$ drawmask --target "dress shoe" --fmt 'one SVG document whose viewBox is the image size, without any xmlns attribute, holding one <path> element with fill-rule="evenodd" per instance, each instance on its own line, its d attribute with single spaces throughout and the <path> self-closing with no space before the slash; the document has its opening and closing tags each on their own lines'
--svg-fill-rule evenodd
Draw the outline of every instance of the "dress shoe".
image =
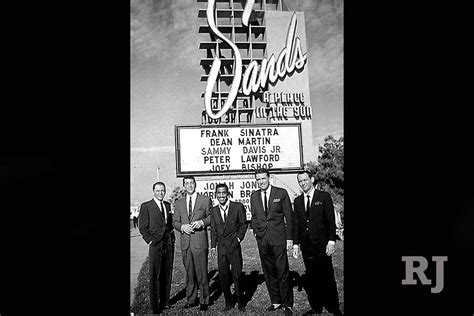
<svg viewBox="0 0 474 316">
<path fill-rule="evenodd" d="M 273 304 L 268 307 L 266 309 L 267 312 L 276 311 L 274 310 L 281 309 L 283 306 L 281 304 L 277 307 L 275 308 Z"/>
<path fill-rule="evenodd" d="M 191 303 L 193 304 L 188 303 L 183 307 L 186 309 L 194 307 L 198 305 L 197 303 Z"/>
<path fill-rule="evenodd" d="M 291 307 L 284 307 L 284 313 L 285 315 L 289 315 L 293 314 L 293 312 Z"/>
<path fill-rule="evenodd" d="M 208 305 L 206 304 L 201 304 L 200 307 L 200 311 L 207 311 L 208 309 Z"/>
</svg>

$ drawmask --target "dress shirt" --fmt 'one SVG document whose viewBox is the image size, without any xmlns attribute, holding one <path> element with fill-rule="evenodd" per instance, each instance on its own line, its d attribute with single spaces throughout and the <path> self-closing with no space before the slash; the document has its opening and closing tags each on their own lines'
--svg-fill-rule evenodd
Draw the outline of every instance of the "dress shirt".
<svg viewBox="0 0 474 316">
<path fill-rule="evenodd" d="M 195 205 L 197 196 L 197 193 L 195 192 L 191 195 L 187 194 L 186 197 L 186 209 L 189 216 L 189 199 L 191 199 L 192 203 L 192 207 L 193 211 L 195 209 Z"/>
<path fill-rule="evenodd" d="M 164 215 L 165 222 L 167 222 L 168 213 L 167 215 L 167 213 L 165 203 L 164 205 L 163 201 L 159 201 L 158 199 L 154 197 L 155 198 L 153 198 L 155 202 L 158 206 L 158 207 L 162 212 Z M 161 210 L 161 203 L 163 203 L 163 206 L 164 210 Z"/>
<path fill-rule="evenodd" d="M 308 213 L 309 210 L 306 210 L 307 201 L 308 197 L 307 199 L 308 194 L 310 197 L 310 205 L 311 205 L 314 195 L 315 190 L 313 186 L 308 193 L 305 193 L 304 191 L 304 203 L 305 209 Z"/>
<path fill-rule="evenodd" d="M 272 186 L 270 184 L 266 191 L 267 205 L 267 209 L 268 207 L 267 211 L 269 210 L 270 204 L 269 202 L 271 189 Z M 264 199 L 265 197 L 264 190 L 261 190 L 261 193 L 262 205 L 265 205 Z"/>
<path fill-rule="evenodd" d="M 195 205 L 197 197 L 197 193 L 195 191 L 192 195 L 186 194 L 186 198 L 185 199 L 186 204 L 185 206 L 187 211 L 188 217 L 189 215 L 189 201 L 191 198 L 193 212 L 194 214 Z M 196 222 L 200 222 L 201 226 L 204 226 L 204 224 L 203 220 L 200 220 Z M 181 232 L 184 233 L 184 231 L 183 229 L 184 223 L 181 227 Z"/>
<path fill-rule="evenodd" d="M 219 207 L 221 216 L 224 221 L 225 216 L 224 218 L 224 211 L 228 213 L 226 213 L 226 218 L 229 214 L 230 199 L 229 201 L 228 199 L 224 205 L 221 205 L 219 202 Z"/>
</svg>

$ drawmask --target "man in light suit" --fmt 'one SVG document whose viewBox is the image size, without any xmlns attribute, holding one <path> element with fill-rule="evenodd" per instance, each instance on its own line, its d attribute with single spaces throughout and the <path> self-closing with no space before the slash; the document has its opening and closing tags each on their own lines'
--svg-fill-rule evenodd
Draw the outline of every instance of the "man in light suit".
<svg viewBox="0 0 474 316">
<path fill-rule="evenodd" d="M 324 306 L 331 313 L 335 315 L 341 315 L 337 289 L 331 255 L 334 254 L 336 238 L 336 227 L 334 209 L 332 199 L 329 193 L 315 189 L 313 185 L 315 179 L 310 172 L 305 170 L 297 174 L 297 179 L 300 186 L 303 190 L 303 194 L 297 197 L 294 202 L 295 213 L 294 220 L 294 244 L 293 256 L 297 258 L 300 246 L 308 278 L 307 287 L 308 298 L 311 308 L 306 314 L 321 314 Z"/>
<path fill-rule="evenodd" d="M 149 244 L 149 276 L 150 281 L 149 288 L 149 295 L 153 314 L 161 313 L 165 309 L 170 309 L 170 302 L 169 304 L 172 275 L 174 255 L 174 247 L 175 237 L 172 224 L 172 217 L 170 205 L 167 201 L 163 201 L 166 192 L 166 188 L 164 182 L 158 182 L 153 185 L 154 198 L 142 204 L 139 215 L 139 230 L 146 243 Z"/>
<path fill-rule="evenodd" d="M 243 294 L 241 285 L 242 267 L 243 262 L 242 257 L 242 253 L 240 244 L 244 238 L 247 228 L 245 207 L 242 203 L 228 200 L 228 185 L 221 183 L 216 186 L 215 194 L 219 204 L 211 209 L 211 254 L 212 258 L 216 258 L 216 251 L 218 256 L 218 263 L 219 277 L 226 304 L 223 313 L 233 308 L 235 303 L 232 298 L 230 287 L 231 283 L 230 274 L 234 283 L 238 306 L 239 311 L 244 312 L 245 308 L 242 299 Z"/>
<path fill-rule="evenodd" d="M 260 189 L 254 192 L 251 196 L 251 226 L 256 237 L 258 247 L 265 280 L 270 298 L 272 304 L 265 311 L 272 311 L 282 308 L 286 314 L 292 314 L 293 298 L 293 290 L 290 284 L 289 266 L 288 261 L 287 250 L 293 250 L 293 212 L 288 193 L 285 189 L 270 185 L 270 174 L 268 169 L 256 169 L 255 176 L 258 185 Z"/>
<path fill-rule="evenodd" d="M 183 179 L 183 185 L 186 191 L 186 197 L 179 199 L 176 203 L 173 221 L 174 228 L 181 233 L 181 249 L 183 262 L 186 272 L 186 292 L 187 302 L 184 308 L 189 308 L 197 305 L 198 287 L 200 293 L 199 298 L 200 306 L 200 310 L 204 311 L 208 309 L 209 299 L 208 264 L 208 237 L 207 228 L 210 224 L 210 208 L 212 205 L 210 198 L 199 194 L 195 193 L 196 183 L 193 176 L 185 176 Z"/>
</svg>

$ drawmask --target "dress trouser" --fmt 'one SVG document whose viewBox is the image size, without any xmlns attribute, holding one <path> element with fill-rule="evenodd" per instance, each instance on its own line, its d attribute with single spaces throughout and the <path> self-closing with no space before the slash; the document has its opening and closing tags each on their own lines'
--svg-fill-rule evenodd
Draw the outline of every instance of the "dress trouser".
<svg viewBox="0 0 474 316">
<path fill-rule="evenodd" d="M 257 241 L 264 277 L 270 298 L 272 304 L 281 304 L 285 307 L 293 307 L 293 289 L 290 284 L 290 279 L 289 268 L 286 245 L 278 246 L 274 246 L 269 243 L 267 233 L 260 241 L 257 236 Z"/>
<path fill-rule="evenodd" d="M 183 262 L 186 272 L 186 295 L 188 304 L 193 304 L 197 303 L 198 287 L 200 292 L 199 299 L 200 304 L 209 305 L 209 286 L 207 270 L 208 270 L 208 248 L 194 248 L 188 247 L 188 249 L 182 251 L 182 256 Z"/>
<path fill-rule="evenodd" d="M 174 256 L 174 244 L 170 236 L 166 236 L 159 242 L 155 244 L 154 241 L 149 247 L 149 276 L 150 282 L 149 287 L 149 291 L 151 306 L 154 313 L 157 313 L 158 310 L 169 304 Z"/>
<path fill-rule="evenodd" d="M 309 251 L 303 251 L 302 253 L 307 275 L 307 282 L 306 287 L 309 303 L 314 311 L 321 313 L 324 306 L 327 310 L 329 313 L 340 313 L 337 286 L 335 279 L 331 256 L 327 256 L 324 251 L 313 252 Z"/>
<path fill-rule="evenodd" d="M 235 250 L 230 253 L 226 254 L 218 254 L 218 263 L 219 277 L 223 293 L 225 298 L 226 306 L 233 305 L 232 298 L 232 294 L 230 288 L 232 281 L 234 282 L 235 290 L 237 297 L 237 302 L 239 306 L 243 306 L 242 298 L 243 298 L 241 285 L 242 275 L 242 264 L 243 266 L 242 254 L 240 244 Z"/>
</svg>

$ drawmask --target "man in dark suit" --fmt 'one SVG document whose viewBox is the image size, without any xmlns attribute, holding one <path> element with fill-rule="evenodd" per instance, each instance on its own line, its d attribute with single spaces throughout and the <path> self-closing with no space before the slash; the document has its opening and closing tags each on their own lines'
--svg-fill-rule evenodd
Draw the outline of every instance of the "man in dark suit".
<svg viewBox="0 0 474 316">
<path fill-rule="evenodd" d="M 315 189 L 313 185 L 314 178 L 309 171 L 303 171 L 297 174 L 298 183 L 304 192 L 294 200 L 295 215 L 293 256 L 297 258 L 300 246 L 308 278 L 307 281 L 307 292 L 311 310 L 306 314 L 321 314 L 324 306 L 331 314 L 340 315 L 339 302 L 337 289 L 331 255 L 335 252 L 336 229 L 334 209 L 332 199 L 329 193 Z"/>
<path fill-rule="evenodd" d="M 265 280 L 272 305 L 270 305 L 265 311 L 272 311 L 280 308 L 284 309 L 285 314 L 292 314 L 293 298 L 293 290 L 290 284 L 289 266 L 288 262 L 287 251 L 293 249 L 293 212 L 290 199 L 286 190 L 281 188 L 270 185 L 270 175 L 268 169 L 257 169 L 255 173 L 256 180 L 260 189 L 254 192 L 251 196 L 251 226 L 256 237 L 258 247 Z"/>
<path fill-rule="evenodd" d="M 208 265 L 208 237 L 207 228 L 210 224 L 210 208 L 212 205 L 210 198 L 195 192 L 196 184 L 195 180 L 193 176 L 185 176 L 182 181 L 186 191 L 186 197 L 179 199 L 176 203 L 173 219 L 174 228 L 181 233 L 181 250 L 183 262 L 186 272 L 186 292 L 187 302 L 184 308 L 189 308 L 197 305 L 198 287 L 200 292 L 199 299 L 201 312 L 208 310 L 209 298 Z"/>
<path fill-rule="evenodd" d="M 230 287 L 231 283 L 230 274 L 234 283 L 238 306 L 239 311 L 244 312 L 245 308 L 242 299 L 242 289 L 241 285 L 242 265 L 243 264 L 241 247 L 240 244 L 244 238 L 247 228 L 245 207 L 242 203 L 228 200 L 228 186 L 222 183 L 217 185 L 215 193 L 219 204 L 211 209 L 211 255 L 214 259 L 216 255 L 216 245 L 217 243 L 218 266 L 220 283 L 224 294 L 226 305 L 223 311 L 227 311 L 233 308 L 235 303 L 233 302 Z"/>
<path fill-rule="evenodd" d="M 150 281 L 149 288 L 149 293 L 152 310 L 154 314 L 170 308 L 170 302 L 169 304 L 174 254 L 174 247 L 175 237 L 172 224 L 172 217 L 170 205 L 167 201 L 163 201 L 166 192 L 166 188 L 164 182 L 158 182 L 153 185 L 154 198 L 151 200 L 142 204 L 139 214 L 139 230 L 146 243 L 149 244 L 149 277 Z"/>
</svg>

